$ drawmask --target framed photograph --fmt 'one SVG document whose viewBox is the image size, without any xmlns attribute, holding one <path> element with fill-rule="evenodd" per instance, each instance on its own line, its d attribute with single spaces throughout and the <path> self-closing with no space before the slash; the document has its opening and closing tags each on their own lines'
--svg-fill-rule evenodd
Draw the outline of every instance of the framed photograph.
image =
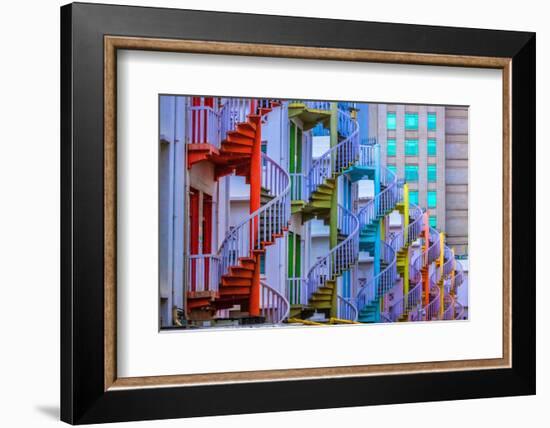
<svg viewBox="0 0 550 428">
<path fill-rule="evenodd" d="M 75 3 L 61 8 L 61 153 L 62 157 L 61 420 L 76 424 L 535 394 L 535 99 L 535 33 Z"/>
</svg>

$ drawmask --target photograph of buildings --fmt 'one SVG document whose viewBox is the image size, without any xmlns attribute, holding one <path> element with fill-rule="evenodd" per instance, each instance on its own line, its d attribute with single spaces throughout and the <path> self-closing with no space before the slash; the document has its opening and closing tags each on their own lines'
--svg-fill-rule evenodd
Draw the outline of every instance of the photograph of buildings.
<svg viewBox="0 0 550 428">
<path fill-rule="evenodd" d="M 459 320 L 468 319 L 468 107 L 450 106 L 160 95 L 159 111 L 159 326 L 165 329 L 351 324 Z"/>
</svg>

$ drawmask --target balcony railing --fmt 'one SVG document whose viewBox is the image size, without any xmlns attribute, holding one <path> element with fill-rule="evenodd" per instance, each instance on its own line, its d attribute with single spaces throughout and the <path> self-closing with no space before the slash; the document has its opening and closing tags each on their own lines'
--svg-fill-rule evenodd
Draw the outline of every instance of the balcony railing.
<svg viewBox="0 0 550 428">
<path fill-rule="evenodd" d="M 188 144 L 210 144 L 218 148 L 220 147 L 221 135 L 220 122 L 221 114 L 212 107 L 208 106 L 191 106 L 187 109 L 188 121 L 190 124 L 187 129 L 188 139 Z"/>
<path fill-rule="evenodd" d="M 309 201 L 309 195 L 307 183 L 307 177 L 305 173 L 290 173 L 291 185 L 291 201 Z"/>
<path fill-rule="evenodd" d="M 213 291 L 218 291 L 220 279 L 219 268 L 220 258 L 214 254 L 198 254 L 196 255 L 187 255 L 187 262 L 188 290 L 192 292 Z"/>
<path fill-rule="evenodd" d="M 287 278 L 287 292 L 289 303 L 292 305 L 306 305 L 310 294 L 308 291 L 308 283 L 306 278 Z"/>
</svg>

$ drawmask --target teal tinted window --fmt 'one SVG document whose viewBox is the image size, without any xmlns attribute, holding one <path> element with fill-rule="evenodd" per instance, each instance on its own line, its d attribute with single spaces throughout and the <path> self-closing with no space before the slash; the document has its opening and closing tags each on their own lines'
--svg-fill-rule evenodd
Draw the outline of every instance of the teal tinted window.
<svg viewBox="0 0 550 428">
<path fill-rule="evenodd" d="M 395 130 L 396 128 L 396 113 L 387 113 L 387 129 L 390 130 Z"/>
<path fill-rule="evenodd" d="M 264 275 L 265 273 L 265 254 L 261 254 L 260 257 L 260 274 Z"/>
<path fill-rule="evenodd" d="M 405 129 L 408 130 L 417 130 L 418 128 L 418 113 L 406 113 L 405 116 Z"/>
<path fill-rule="evenodd" d="M 427 174 L 429 183 L 430 182 L 436 182 L 437 180 L 437 168 L 435 164 L 428 164 L 427 169 Z"/>
<path fill-rule="evenodd" d="M 409 202 L 413 204 L 418 205 L 418 201 L 419 197 L 418 195 L 418 191 L 409 191 Z"/>
<path fill-rule="evenodd" d="M 387 142 L 387 155 L 390 156 L 395 156 L 396 154 L 396 140 L 394 139 L 388 139 Z"/>
<path fill-rule="evenodd" d="M 437 220 L 436 216 L 429 216 L 429 225 L 434 228 L 438 227 L 437 226 Z"/>
<path fill-rule="evenodd" d="M 427 129 L 431 131 L 436 130 L 436 120 L 437 118 L 436 113 L 428 113 L 427 118 Z"/>
<path fill-rule="evenodd" d="M 392 173 L 397 174 L 397 169 L 396 165 L 387 165 L 387 169 L 391 171 Z"/>
<path fill-rule="evenodd" d="M 410 182 L 414 182 L 418 181 L 418 165 L 405 165 L 405 180 Z"/>
<path fill-rule="evenodd" d="M 428 208 L 436 208 L 437 204 L 437 195 L 436 191 L 428 191 L 427 196 Z"/>
<path fill-rule="evenodd" d="M 409 140 L 405 140 L 405 155 L 410 156 L 418 156 L 418 140 L 416 139 L 411 139 Z"/>
<path fill-rule="evenodd" d="M 427 152 L 428 156 L 436 156 L 437 148 L 437 144 L 436 139 L 428 139 L 427 142 Z"/>
</svg>

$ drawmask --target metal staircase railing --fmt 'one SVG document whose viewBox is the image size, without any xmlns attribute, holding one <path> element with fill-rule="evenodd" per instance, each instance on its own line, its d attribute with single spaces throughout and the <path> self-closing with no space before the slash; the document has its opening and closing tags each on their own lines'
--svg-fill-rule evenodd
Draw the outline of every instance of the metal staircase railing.
<svg viewBox="0 0 550 428">
<path fill-rule="evenodd" d="M 455 300 L 455 320 L 462 320 L 464 316 L 464 312 L 465 312 L 463 305 L 457 300 Z"/>
<path fill-rule="evenodd" d="M 358 160 L 359 154 L 359 127 L 356 121 L 348 114 L 338 110 L 338 120 L 339 126 L 338 130 L 346 137 L 336 145 L 328 150 L 312 162 L 311 166 L 307 173 L 306 178 L 307 186 L 306 184 L 305 193 L 302 197 L 303 200 L 308 200 L 310 195 L 321 185 L 325 183 L 328 179 L 334 179 Z"/>
<path fill-rule="evenodd" d="M 189 291 L 193 292 L 212 291 L 218 291 L 220 279 L 219 272 L 219 266 L 220 258 L 215 254 L 191 254 L 186 257 L 187 263 L 187 268 L 186 272 L 188 277 L 187 284 L 189 284 Z"/>
<path fill-rule="evenodd" d="M 355 305 L 353 304 L 351 299 L 345 298 L 340 295 L 337 295 L 337 317 L 341 319 L 356 321 L 358 317 L 358 311 Z"/>
<path fill-rule="evenodd" d="M 416 308 L 421 299 L 421 287 L 418 287 L 418 283 L 421 279 L 420 268 L 421 260 L 421 254 L 415 258 L 415 265 L 411 259 L 410 265 L 409 278 L 414 278 L 414 282 L 415 286 L 405 295 L 400 296 L 389 304 L 388 312 L 389 314 L 388 318 L 394 322 L 398 320 L 403 314 L 407 314 L 412 308 Z M 421 208 L 414 204 L 410 204 L 409 215 L 414 220 L 407 226 L 407 243 L 402 230 L 395 235 L 390 242 L 390 246 L 397 252 L 406 246 L 409 246 L 418 239 L 423 227 L 423 213 Z"/>
<path fill-rule="evenodd" d="M 252 110 L 255 103 L 252 103 L 253 99 L 231 98 L 224 98 L 222 101 L 221 111 L 220 130 L 222 138 L 229 132 L 235 130 L 237 124 L 247 122 L 248 116 L 249 114 L 254 113 Z"/>
<path fill-rule="evenodd" d="M 359 157 L 358 166 L 369 167 L 375 167 L 375 145 L 360 144 L 359 149 Z"/>
<path fill-rule="evenodd" d="M 274 235 L 283 235 L 290 220 L 290 178 L 287 172 L 273 160 L 266 155 L 262 154 L 263 173 L 262 178 L 262 187 L 275 197 L 250 215 L 231 230 L 230 230 L 222 243 L 218 252 L 220 259 L 220 277 L 228 272 L 231 266 L 238 266 L 240 258 L 253 256 L 252 251 L 263 247 L 262 242 L 270 242 Z"/>
<path fill-rule="evenodd" d="M 294 277 L 286 279 L 288 294 L 288 300 L 291 305 L 306 305 L 310 294 L 308 291 L 308 282 L 307 278 L 301 278 Z"/>
<path fill-rule="evenodd" d="M 428 304 L 423 308 L 424 319 L 422 320 L 426 321 L 439 320 L 440 300 L 440 296 L 439 298 L 440 290 L 437 285 L 433 285 L 433 281 L 430 280 L 431 285 L 430 286 L 430 294 L 432 298 Z"/>
<path fill-rule="evenodd" d="M 342 234 L 347 235 L 345 239 L 329 251 L 327 255 L 321 258 L 312 266 L 307 275 L 308 300 L 322 286 L 328 281 L 333 281 L 344 272 L 357 262 L 359 250 L 359 222 L 356 216 L 349 210 L 340 205 L 338 207 L 338 228 Z"/>
<path fill-rule="evenodd" d="M 330 102 L 328 101 L 317 101 L 295 100 L 291 100 L 290 99 L 289 104 L 301 104 L 305 105 L 308 109 L 320 110 L 325 111 L 330 111 L 331 109 Z"/>
<path fill-rule="evenodd" d="M 394 286 L 397 274 L 396 265 L 396 252 L 391 246 L 384 241 L 381 241 L 381 261 L 387 264 L 387 266 L 371 279 L 367 281 L 365 285 L 358 292 L 355 300 L 355 304 L 359 312 L 366 306 L 370 304 L 384 294 Z"/>
<path fill-rule="evenodd" d="M 359 311 L 383 295 L 394 286 L 396 275 L 396 251 L 394 247 L 384 241 L 381 241 L 381 249 L 382 261 L 388 265 L 380 272 L 368 281 L 358 292 L 355 301 L 356 306 Z M 382 167 L 381 184 L 386 187 L 364 206 L 359 212 L 358 217 L 361 229 L 365 227 L 387 213 L 390 209 L 394 208 L 399 199 L 399 194 L 398 185 L 395 174 L 387 168 Z"/>
<path fill-rule="evenodd" d="M 455 315 L 455 299 L 450 295 L 445 295 L 444 298 L 444 305 L 443 320 L 453 320 Z"/>
<path fill-rule="evenodd" d="M 261 290 L 260 291 L 260 312 L 261 316 L 265 317 L 266 322 L 275 324 L 280 323 L 288 317 L 290 309 L 289 301 L 284 296 L 284 295 L 270 286 L 264 281 L 260 281 Z"/>
<path fill-rule="evenodd" d="M 192 125 L 187 127 L 188 144 L 209 144 L 217 148 L 220 148 L 221 136 L 220 132 L 221 132 L 220 124 L 221 112 L 214 109 L 213 107 L 202 105 L 200 106 L 189 106 L 187 109 L 188 123 Z"/>
<path fill-rule="evenodd" d="M 387 168 L 382 167 L 381 184 L 386 187 L 371 200 L 359 211 L 358 215 L 361 226 L 363 228 L 385 214 L 396 205 L 399 200 L 398 184 L 397 183 L 395 174 Z"/>
</svg>

